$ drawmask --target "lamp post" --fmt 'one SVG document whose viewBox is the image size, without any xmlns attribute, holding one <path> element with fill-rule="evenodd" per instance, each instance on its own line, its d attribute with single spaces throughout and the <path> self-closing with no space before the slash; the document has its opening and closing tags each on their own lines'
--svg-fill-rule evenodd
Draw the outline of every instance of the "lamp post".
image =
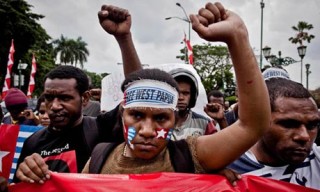
<svg viewBox="0 0 320 192">
<path fill-rule="evenodd" d="M 306 53 L 306 50 L 307 46 L 302 45 L 297 48 L 299 56 L 300 56 L 301 60 L 301 85 L 303 82 L 303 59 Z"/>
<path fill-rule="evenodd" d="M 260 46 L 260 69 L 262 69 L 262 48 L 263 44 L 262 46 L 263 42 L 263 9 L 265 5 L 263 1 L 264 0 L 261 0 L 260 4 L 261 6 L 261 31 Z"/>
<path fill-rule="evenodd" d="M 184 8 L 180 3 L 176 3 L 176 5 L 182 9 L 185 15 L 185 18 L 177 17 L 178 16 L 170 17 L 165 18 L 165 20 L 169 20 L 174 18 L 177 19 L 184 21 L 188 23 L 188 38 L 190 41 L 191 37 L 191 21 L 190 21 L 188 16 Z"/>
<path fill-rule="evenodd" d="M 21 62 L 20 60 L 17 68 L 19 71 L 19 78 L 18 82 L 19 88 L 21 91 L 21 86 L 25 85 L 24 84 L 24 80 L 23 76 L 24 77 L 21 73 L 21 71 L 26 69 L 28 65 L 27 63 L 21 63 Z"/>
<path fill-rule="evenodd" d="M 309 75 L 311 72 L 310 70 L 309 72 L 310 66 L 310 64 L 305 64 L 306 70 L 306 88 L 309 89 Z"/>
<path fill-rule="evenodd" d="M 271 53 L 271 48 L 267 46 L 266 46 L 262 49 L 263 53 L 263 54 L 266 59 L 266 60 L 270 62 L 271 66 L 275 67 L 279 67 L 286 66 L 291 65 L 289 64 L 299 62 L 290 57 L 281 57 L 281 51 L 278 52 L 278 58 L 276 55 L 272 54 Z"/>
</svg>

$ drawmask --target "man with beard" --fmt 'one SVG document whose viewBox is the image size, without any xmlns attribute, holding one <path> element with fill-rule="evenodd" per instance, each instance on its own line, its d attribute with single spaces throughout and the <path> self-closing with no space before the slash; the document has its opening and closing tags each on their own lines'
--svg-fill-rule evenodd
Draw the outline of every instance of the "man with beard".
<svg viewBox="0 0 320 192">
<path fill-rule="evenodd" d="M 19 158 L 15 175 L 13 182 L 24 181 L 32 183 L 39 179 L 41 184 L 50 177 L 48 171 L 80 173 L 88 159 L 94 146 L 101 141 L 108 141 L 110 131 L 116 123 L 116 118 L 117 110 L 107 114 L 109 118 L 104 120 L 110 123 L 110 127 L 104 127 L 97 125 L 95 118 L 89 117 L 83 117 L 82 108 L 89 101 L 88 80 L 87 75 L 81 70 L 75 67 L 69 66 L 59 66 L 47 74 L 44 81 L 44 92 L 46 107 L 50 120 L 50 126 L 35 133 L 26 140 Z M 140 62 L 133 44 L 130 30 L 131 26 L 131 17 L 128 11 L 117 7 L 104 5 L 101 9 L 105 10 L 103 14 L 99 12 L 99 20 L 101 25 L 104 30 L 115 37 L 120 47 L 123 58 L 124 72 L 125 76 L 130 73 L 141 68 Z"/>
<path fill-rule="evenodd" d="M 320 119 L 317 106 L 309 91 L 300 84 L 285 78 L 273 78 L 265 80 L 270 95 L 271 113 L 271 122 L 270 126 L 259 141 L 247 152 L 228 167 L 241 174 L 247 174 L 261 176 L 293 183 L 312 188 L 320 189 L 320 148 L 314 142 L 316 138 L 320 123 Z"/>
</svg>

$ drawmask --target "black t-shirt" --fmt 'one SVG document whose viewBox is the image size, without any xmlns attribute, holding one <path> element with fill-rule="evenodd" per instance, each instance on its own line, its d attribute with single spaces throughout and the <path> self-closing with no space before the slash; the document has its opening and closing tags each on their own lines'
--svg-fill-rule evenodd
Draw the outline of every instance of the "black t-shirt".
<svg viewBox="0 0 320 192">
<path fill-rule="evenodd" d="M 58 132 L 53 130 L 49 127 L 38 131 L 25 140 L 18 162 L 17 166 L 28 156 L 34 153 L 40 154 L 45 160 L 49 167 L 51 171 L 71 173 L 80 173 L 89 158 L 91 153 L 90 149 L 86 143 L 84 136 L 83 125 L 82 124 L 78 125 L 78 126 L 61 131 Z M 17 182 L 18 181 L 16 177 L 14 177 L 13 182 Z"/>
</svg>

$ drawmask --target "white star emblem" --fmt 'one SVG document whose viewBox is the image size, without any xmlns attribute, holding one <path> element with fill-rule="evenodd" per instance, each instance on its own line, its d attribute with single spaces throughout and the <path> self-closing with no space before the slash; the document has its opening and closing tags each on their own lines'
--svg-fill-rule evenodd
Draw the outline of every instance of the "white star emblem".
<svg viewBox="0 0 320 192">
<path fill-rule="evenodd" d="M 2 172 L 2 158 L 9 154 L 11 152 L 4 151 L 0 151 L 0 172 Z"/>
<path fill-rule="evenodd" d="M 163 137 L 161 138 L 165 138 L 165 136 L 166 130 L 165 132 L 162 128 L 160 131 L 157 131 L 157 135 L 158 133 L 157 138 Z"/>
</svg>

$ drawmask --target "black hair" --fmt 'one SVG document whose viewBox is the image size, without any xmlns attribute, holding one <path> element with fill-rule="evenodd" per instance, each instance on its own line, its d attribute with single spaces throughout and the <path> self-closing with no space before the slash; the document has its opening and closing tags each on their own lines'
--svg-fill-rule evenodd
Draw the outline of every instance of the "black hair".
<svg viewBox="0 0 320 192">
<path fill-rule="evenodd" d="M 312 96 L 309 91 L 305 88 L 304 88 L 302 84 L 286 79 L 282 78 L 272 78 L 265 81 L 266 83 L 269 94 L 270 99 L 271 111 L 274 112 L 276 108 L 275 107 L 275 102 L 277 98 L 282 97 L 306 99 L 311 97 L 312 99 Z"/>
<path fill-rule="evenodd" d="M 219 90 L 213 90 L 209 92 L 207 96 L 208 103 L 211 96 L 215 97 L 220 98 L 222 97 L 224 101 L 224 94 Z"/>
<path fill-rule="evenodd" d="M 41 103 L 45 102 L 45 95 L 43 94 L 41 94 L 37 101 L 37 104 L 35 110 L 38 111 L 39 111 L 41 104 Z"/>
<path fill-rule="evenodd" d="M 81 69 L 71 66 L 59 66 L 47 73 L 44 79 L 45 82 L 47 78 L 52 79 L 75 79 L 76 81 L 76 88 L 81 96 L 85 91 L 87 91 L 89 87 L 89 81 L 87 76 Z"/>
<path fill-rule="evenodd" d="M 166 72 L 159 69 L 143 69 L 136 71 L 128 75 L 126 79 L 123 82 L 121 86 L 121 90 L 124 92 L 126 89 L 128 84 L 137 80 L 146 79 L 155 80 L 167 83 L 177 90 L 178 92 L 178 85 L 171 75 Z"/>
</svg>

